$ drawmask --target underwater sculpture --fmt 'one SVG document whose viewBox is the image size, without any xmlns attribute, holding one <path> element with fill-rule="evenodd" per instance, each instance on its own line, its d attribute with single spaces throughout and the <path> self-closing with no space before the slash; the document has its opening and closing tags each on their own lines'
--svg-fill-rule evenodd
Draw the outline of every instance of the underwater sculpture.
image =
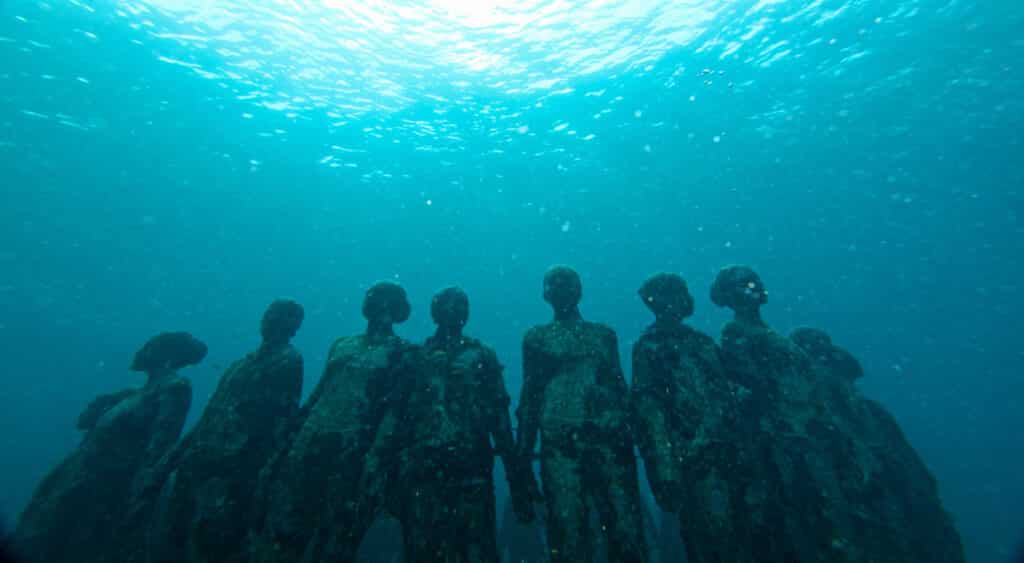
<svg viewBox="0 0 1024 563">
<path fill-rule="evenodd" d="M 406 321 L 411 311 L 404 290 L 397 283 L 381 282 L 368 289 L 361 310 L 368 323 L 365 333 L 337 339 L 331 346 L 323 376 L 301 410 L 288 444 L 265 469 L 259 491 L 266 513 L 262 528 L 254 540 L 252 556 L 254 561 L 290 563 L 300 561 L 355 561 L 359 544 L 379 513 L 384 509 L 396 472 L 401 442 L 397 409 L 403 404 L 406 387 L 417 377 L 422 354 L 417 347 L 395 335 L 392 325 Z"/>
<path fill-rule="evenodd" d="M 634 427 L 647 476 L 658 505 L 662 510 L 678 517 L 680 532 L 684 539 L 688 562 L 750 561 L 748 546 L 737 537 L 733 524 L 745 508 L 740 484 L 745 478 L 739 448 L 741 444 L 737 426 L 742 389 L 724 377 L 719 349 L 712 338 L 684 324 L 684 320 L 693 314 L 695 304 L 682 277 L 662 272 L 647 279 L 638 291 L 642 300 L 655 316 L 655 321 L 647 328 L 632 348 L 633 376 L 631 394 L 635 415 Z"/>
<path fill-rule="evenodd" d="M 285 433 L 298 411 L 303 378 L 303 358 L 290 342 L 303 321 L 303 308 L 293 300 L 276 300 L 268 307 L 261 321 L 262 342 L 258 349 L 231 365 L 220 379 L 217 388 L 196 425 L 162 462 L 164 477 L 150 522 L 147 562 L 221 562 L 246 561 L 245 540 L 252 523 L 253 495 L 260 470 L 272 454 L 281 447 Z"/>
<path fill-rule="evenodd" d="M 851 516 L 850 551 L 859 552 L 858 559 L 885 563 L 924 561 L 940 563 L 962 563 L 965 559 L 960 537 L 949 516 L 943 508 L 934 477 L 906 439 L 894 417 L 879 403 L 860 396 L 854 382 L 863 376 L 863 369 L 855 357 L 846 350 L 834 344 L 825 331 L 800 327 L 789 336 L 810 358 L 819 384 L 825 391 L 825 399 L 841 432 L 850 438 L 850 448 L 842 454 L 848 473 L 841 483 Z"/>
<path fill-rule="evenodd" d="M 147 381 L 143 387 L 100 396 L 91 402 L 79 418 L 77 426 L 86 433 L 80 445 L 42 481 L 21 517 L 14 538 L 17 554 L 22 561 L 55 563 L 62 562 L 123 563 L 118 532 L 131 527 L 128 499 L 132 498 L 151 481 L 158 462 L 178 440 L 190 406 L 192 393 L 190 382 L 177 374 L 177 370 L 200 362 L 207 354 L 207 346 L 186 332 L 161 333 L 150 339 L 136 354 L 130 369 L 146 373 Z"/>
<path fill-rule="evenodd" d="M 533 480 L 523 476 L 531 469 L 515 458 L 514 441 L 508 408 L 510 401 L 502 376 L 503 368 L 493 350 L 476 339 L 463 335 L 463 329 L 469 319 L 469 300 L 463 289 L 452 287 L 439 292 L 432 300 L 430 313 L 438 329 L 424 344 L 425 366 L 411 393 L 404 422 L 410 429 L 409 442 L 403 453 L 398 504 L 405 545 L 405 560 L 409 563 L 499 563 L 496 539 L 496 512 L 493 477 L 494 455 L 501 456 L 513 496 L 529 494 L 524 488 Z"/>
<path fill-rule="evenodd" d="M 517 446 L 521 459 L 531 459 L 539 432 L 541 439 L 540 456 L 544 498 L 547 510 L 547 541 L 551 563 L 593 561 L 589 508 L 596 509 L 606 542 L 609 562 L 626 563 L 647 561 L 637 470 L 629 428 L 630 411 L 627 386 L 620 366 L 616 334 L 607 326 L 582 320 L 578 307 L 583 292 L 579 275 L 569 267 L 557 266 L 545 274 L 543 297 L 554 309 L 554 321 L 528 330 L 523 342 L 523 389 L 517 412 L 519 422 Z M 530 507 L 519 504 L 516 511 L 522 521 L 531 521 Z"/>
<path fill-rule="evenodd" d="M 726 376 L 750 394 L 743 399 L 739 418 L 744 432 L 739 461 L 745 468 L 746 479 L 729 484 L 740 487 L 746 507 L 738 512 L 733 528 L 758 562 L 797 563 L 858 560 L 858 552 L 853 548 L 850 516 L 840 483 L 848 466 L 849 441 L 836 427 L 814 375 L 810 358 L 790 340 L 771 329 L 762 319 L 759 308 L 767 302 L 767 293 L 759 276 L 747 266 L 731 266 L 720 271 L 711 289 L 711 299 L 716 305 L 734 310 L 734 319 L 724 326 L 721 341 L 722 358 Z"/>
</svg>

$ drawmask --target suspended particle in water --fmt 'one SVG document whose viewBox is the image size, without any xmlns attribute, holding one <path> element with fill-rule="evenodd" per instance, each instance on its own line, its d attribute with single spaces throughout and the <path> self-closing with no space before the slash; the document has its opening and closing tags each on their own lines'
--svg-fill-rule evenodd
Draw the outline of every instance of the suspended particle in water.
<svg viewBox="0 0 1024 563">
<path fill-rule="evenodd" d="M 644 152 L 649 153 L 652 151 L 651 145 L 647 144 L 643 146 L 643 148 Z"/>
<path fill-rule="evenodd" d="M 565 221 L 561 227 L 561 231 L 564 233 L 570 232 L 569 231 L 571 227 L 571 223 L 569 221 Z"/>
<path fill-rule="evenodd" d="M 516 129 L 517 133 L 521 134 L 525 134 L 529 132 L 529 127 L 525 125 L 524 125 L 522 126 L 521 126 Z"/>
<path fill-rule="evenodd" d="M 712 139 L 713 143 L 717 143 L 716 144 L 721 142 L 721 136 L 719 135 L 714 135 Z"/>
<path fill-rule="evenodd" d="M 425 202 L 426 205 L 428 206 L 432 206 L 432 199 L 427 199 Z"/>
</svg>

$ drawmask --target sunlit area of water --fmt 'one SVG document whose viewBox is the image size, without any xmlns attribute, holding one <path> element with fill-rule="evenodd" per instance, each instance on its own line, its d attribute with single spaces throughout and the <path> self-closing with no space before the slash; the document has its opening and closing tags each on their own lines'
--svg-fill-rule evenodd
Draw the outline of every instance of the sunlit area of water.
<svg viewBox="0 0 1024 563">
<path fill-rule="evenodd" d="M 962 2 L 746 1 L 446 2 L 228 2 L 170 1 L 91 3 L 74 0 L 68 3 L 12 4 L 0 47 L 13 59 L 46 58 L 44 51 L 69 48 L 108 60 L 81 74 L 37 64 L 29 72 L 39 87 L 63 83 L 88 97 L 113 77 L 132 83 L 131 70 L 117 68 L 116 53 L 141 51 L 153 61 L 170 66 L 183 78 L 208 83 L 206 111 L 244 122 L 272 112 L 284 119 L 262 120 L 257 135 L 276 138 L 289 136 L 288 122 L 321 121 L 345 143 L 329 143 L 316 159 L 331 168 L 369 167 L 349 140 L 400 144 L 416 152 L 463 151 L 471 141 L 475 153 L 521 157 L 554 152 L 563 166 L 586 159 L 587 144 L 600 144 L 628 128 L 645 151 L 656 145 L 661 127 L 681 128 L 704 147 L 750 131 L 777 142 L 808 112 L 829 111 L 835 130 L 852 125 L 859 109 L 893 96 L 927 97 L 939 89 L 977 88 L 985 85 L 970 79 L 985 63 L 985 53 L 944 68 L 942 47 L 931 43 L 937 33 L 964 33 L 968 40 L 985 21 L 971 20 L 971 8 Z M 40 99 L 21 108 L 22 118 L 51 119 L 72 129 L 100 127 L 106 118 L 70 107 L 50 109 Z M 77 26 L 59 38 L 40 33 L 42 21 L 53 12 L 76 19 Z M 543 138 L 545 150 L 522 150 L 522 136 Z M 895 135 L 910 125 L 896 120 L 885 129 Z M 402 174 L 398 169 L 379 169 L 375 177 Z M 144 77 L 137 76 L 133 88 L 150 89 Z M 821 87 L 836 95 L 807 97 Z M 173 104 L 153 91 L 153 104 Z"/>
</svg>

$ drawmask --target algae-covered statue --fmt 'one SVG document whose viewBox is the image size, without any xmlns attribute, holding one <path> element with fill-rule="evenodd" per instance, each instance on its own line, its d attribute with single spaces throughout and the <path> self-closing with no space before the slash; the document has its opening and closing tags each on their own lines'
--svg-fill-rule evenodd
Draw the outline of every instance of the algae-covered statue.
<svg viewBox="0 0 1024 563">
<path fill-rule="evenodd" d="M 791 333 L 790 338 L 810 357 L 819 385 L 826 391 L 825 399 L 837 425 L 852 443 L 849 465 L 855 468 L 841 483 L 848 503 L 853 525 L 851 548 L 860 551 L 862 560 L 890 563 L 909 561 L 926 561 L 940 563 L 962 563 L 965 559 L 961 541 L 950 517 L 943 508 L 934 477 L 905 437 L 894 417 L 879 403 L 861 396 L 854 385 L 863 375 L 863 369 L 855 357 L 846 350 L 834 344 L 826 332 L 810 328 L 800 328 Z"/>
<path fill-rule="evenodd" d="M 55 563 L 64 562 L 123 563 L 119 531 L 129 528 L 129 500 L 150 482 L 158 462 L 178 440 L 191 403 L 191 384 L 176 371 L 199 362 L 206 356 L 207 346 L 186 332 L 161 333 L 150 339 L 135 355 L 130 369 L 146 373 L 147 381 L 143 387 L 100 396 L 91 402 L 78 419 L 77 427 L 85 433 L 81 445 L 42 481 L 21 517 L 14 538 L 18 556 L 22 561 Z"/>
<path fill-rule="evenodd" d="M 531 480 L 524 474 L 531 469 L 515 457 L 514 441 L 508 408 L 510 401 L 502 376 L 503 368 L 492 348 L 462 333 L 469 317 L 469 301 L 465 291 L 452 286 L 436 294 L 431 303 L 431 315 L 437 326 L 436 333 L 425 342 L 424 351 L 426 364 L 411 394 L 405 422 L 410 428 L 409 443 L 403 454 L 399 503 L 407 562 L 498 563 L 496 540 L 496 513 L 493 477 L 494 454 L 501 456 L 513 495 L 529 494 L 524 488 Z"/>
<path fill-rule="evenodd" d="M 624 563 L 648 561 L 640 501 L 637 471 L 629 425 L 630 410 L 627 386 L 620 366 L 616 333 L 605 325 L 584 321 L 578 308 L 583 289 L 577 272 L 561 265 L 546 272 L 543 297 L 554 308 L 554 321 L 528 330 L 523 343 L 523 392 L 516 412 L 519 422 L 517 447 L 522 460 L 532 457 L 538 433 L 541 438 L 540 456 L 544 498 L 547 509 L 548 546 L 551 563 L 594 561 L 589 507 L 597 509 L 600 533 L 605 537 L 609 561 Z M 516 510 L 524 521 L 533 517 L 520 502 Z"/>
<path fill-rule="evenodd" d="M 745 478 L 739 463 L 738 406 L 743 397 L 742 388 L 727 379 L 723 371 L 718 348 L 712 338 L 684 324 L 684 320 L 693 314 L 694 302 L 682 277 L 662 272 L 647 279 L 637 293 L 656 318 L 634 345 L 632 354 L 633 376 L 631 394 L 633 402 L 638 445 L 656 502 L 661 509 L 677 516 L 687 552 L 687 562 L 750 561 L 750 554 L 743 542 L 737 541 L 734 523 L 745 508 L 741 488 L 735 486 Z"/>
<path fill-rule="evenodd" d="M 285 432 L 298 412 L 303 376 L 303 358 L 290 342 L 302 323 L 304 315 L 302 306 L 292 300 L 275 300 L 266 310 L 261 323 L 262 342 L 259 348 L 233 364 L 226 370 L 197 424 L 162 463 L 165 476 L 151 517 L 148 546 L 148 562 L 230 562 L 247 561 L 245 544 L 254 508 L 253 495 L 260 469 L 282 444 Z"/>
<path fill-rule="evenodd" d="M 734 526 L 741 541 L 746 541 L 756 561 L 788 563 L 859 561 L 862 555 L 856 544 L 849 501 L 845 498 L 842 482 L 856 474 L 855 454 L 848 436 L 843 435 L 828 409 L 821 387 L 817 385 L 810 358 L 789 339 L 773 331 L 761 317 L 760 308 L 767 303 L 767 292 L 760 277 L 747 266 L 730 266 L 720 271 L 711 289 L 711 300 L 717 305 L 734 310 L 734 319 L 724 327 L 721 342 L 723 363 L 727 376 L 750 393 L 742 403 L 740 419 L 745 424 L 742 463 L 749 478 L 739 483 L 746 506 Z"/>
<path fill-rule="evenodd" d="M 420 355 L 418 348 L 395 335 L 392 325 L 406 321 L 411 311 L 404 290 L 397 284 L 382 281 L 368 289 L 361 310 L 368 323 L 365 333 L 336 340 L 329 350 L 325 371 L 302 410 L 286 447 L 265 469 L 259 495 L 265 505 L 265 520 L 253 546 L 253 560 L 262 562 L 355 561 L 360 542 L 387 501 L 395 475 L 401 443 L 397 411 L 404 402 L 403 392 L 416 375 Z"/>
</svg>

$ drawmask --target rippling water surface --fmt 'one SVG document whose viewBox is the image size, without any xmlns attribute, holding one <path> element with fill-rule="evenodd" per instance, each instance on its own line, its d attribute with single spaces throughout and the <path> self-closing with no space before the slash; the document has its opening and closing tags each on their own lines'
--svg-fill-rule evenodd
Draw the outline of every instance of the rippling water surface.
<svg viewBox="0 0 1024 563">
<path fill-rule="evenodd" d="M 216 2 L 171 0 L 91 3 L 74 0 L 66 2 L 10 4 L 0 42 L 5 58 L 25 63 L 21 75 L 4 74 L 5 80 L 35 81 L 35 88 L 76 87 L 84 98 L 94 96 L 112 81 L 150 92 L 147 104 L 173 104 L 148 75 L 134 72 L 149 60 L 173 67 L 181 75 L 216 87 L 202 89 L 208 101 L 204 110 L 228 119 L 249 120 L 273 111 L 285 119 L 263 121 L 256 135 L 288 139 L 290 122 L 323 121 L 340 142 L 328 144 L 316 159 L 328 167 L 357 168 L 376 179 L 402 174 L 401 168 L 368 161 L 363 151 L 379 143 L 401 144 L 409 150 L 444 153 L 471 150 L 494 159 L 548 156 L 564 167 L 587 160 L 587 146 L 627 135 L 643 141 L 637 149 L 650 150 L 667 129 L 684 131 L 700 148 L 724 142 L 731 136 L 754 134 L 772 142 L 784 142 L 800 118 L 827 111 L 829 134 L 855 125 L 865 109 L 894 97 L 919 112 L 945 95 L 971 93 L 1011 78 L 1012 68 L 992 68 L 999 54 L 973 49 L 993 32 L 1009 32 L 1012 23 L 963 1 L 674 1 L 554 1 L 306 2 L 302 1 Z M 109 117 L 76 107 L 52 107 L 38 99 L 24 102 L 21 118 L 50 119 L 71 128 L 89 129 L 103 126 Z M 898 115 L 875 134 L 899 135 L 911 126 L 912 115 Z M 75 67 L 55 55 L 67 50 L 104 60 Z M 74 24 L 54 35 L 46 23 L 56 16 Z"/>
</svg>

